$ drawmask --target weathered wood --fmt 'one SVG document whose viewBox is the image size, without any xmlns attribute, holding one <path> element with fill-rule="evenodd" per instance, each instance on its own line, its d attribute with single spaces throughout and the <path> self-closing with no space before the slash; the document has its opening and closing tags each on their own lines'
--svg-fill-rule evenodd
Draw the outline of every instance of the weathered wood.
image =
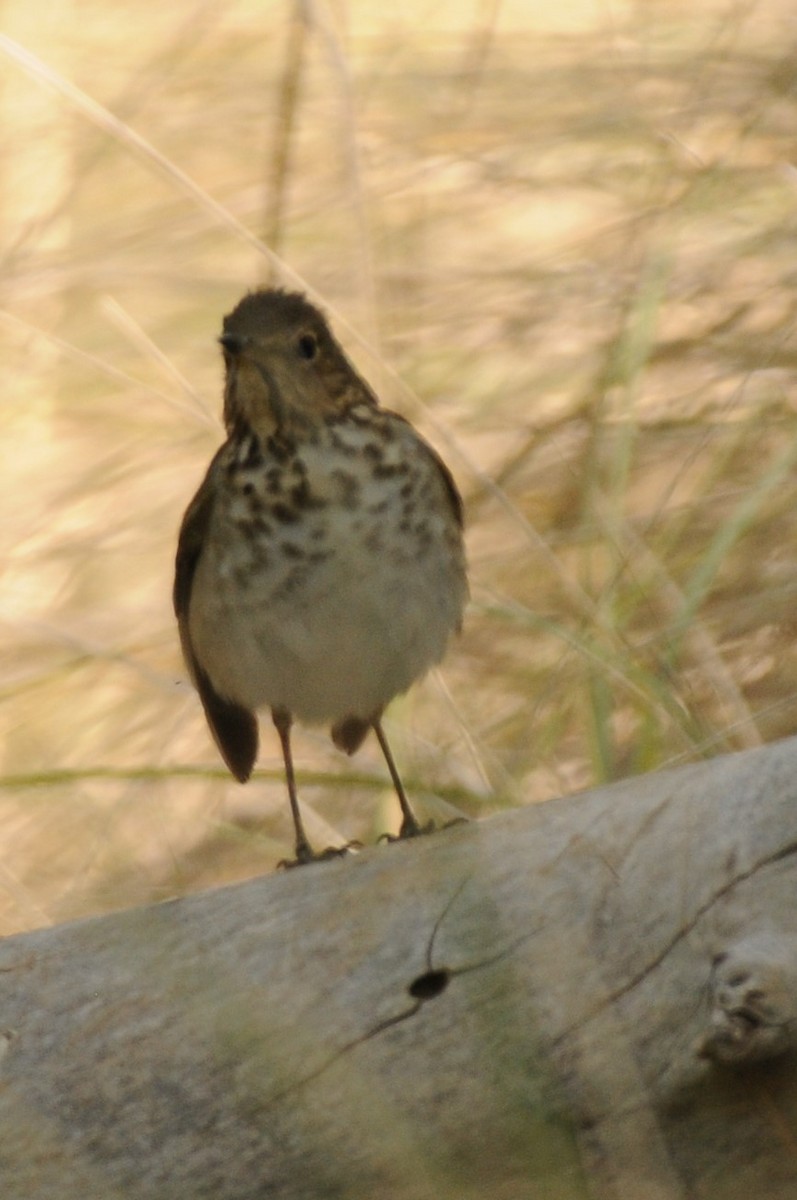
<svg viewBox="0 0 797 1200">
<path fill-rule="evenodd" d="M 335 1197 L 404 1200 L 545 1197 L 792 1199 L 797 1193 L 797 740 L 790 741 L 449 829 L 439 834 L 153 907 L 7 939 L 0 947 L 0 1028 L 5 1030 L 0 1076 L 0 1192 L 4 1200 L 239 1200 Z"/>
</svg>

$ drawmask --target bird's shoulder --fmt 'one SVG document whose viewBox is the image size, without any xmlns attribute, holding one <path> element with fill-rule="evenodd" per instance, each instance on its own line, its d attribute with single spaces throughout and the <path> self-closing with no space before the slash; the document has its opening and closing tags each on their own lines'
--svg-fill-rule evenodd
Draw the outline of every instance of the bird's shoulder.
<svg viewBox="0 0 797 1200">
<path fill-rule="evenodd" d="M 438 478 L 450 505 L 451 512 L 460 528 L 464 526 L 464 505 L 459 491 L 452 474 L 442 457 L 421 435 L 408 419 L 390 409 L 380 408 L 377 411 L 384 424 L 388 437 L 394 436 L 413 444 L 413 448 L 424 458 Z"/>
</svg>

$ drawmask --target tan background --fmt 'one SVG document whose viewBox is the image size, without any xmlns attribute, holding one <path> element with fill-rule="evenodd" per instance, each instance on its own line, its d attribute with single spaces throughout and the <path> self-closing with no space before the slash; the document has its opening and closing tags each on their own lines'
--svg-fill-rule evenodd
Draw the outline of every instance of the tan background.
<svg viewBox="0 0 797 1200">
<path fill-rule="evenodd" d="M 0 503 L 0 932 L 159 898 L 268 869 L 290 846 L 290 829 L 275 738 L 265 726 L 261 778 L 242 789 L 225 776 L 180 663 L 170 606 L 172 558 L 179 517 L 219 439 L 220 317 L 271 269 L 256 240 L 266 234 L 290 268 L 320 295 L 347 346 L 387 402 L 413 417 L 449 460 L 467 501 L 473 600 L 465 632 L 442 670 L 392 708 L 388 727 L 418 807 L 444 819 L 451 803 L 470 816 L 795 732 L 794 618 L 797 427 L 794 333 L 797 88 L 797 31 L 790 2 L 425 4 L 311 4 L 292 137 L 281 139 L 292 8 L 286 3 L 74 3 L 3 6 L 0 149 L 2 401 Z M 312 729 L 295 742 L 311 836 L 373 839 L 397 820 L 374 744 L 349 763 Z M 279 211 L 274 205 L 279 145 L 290 147 Z"/>
</svg>

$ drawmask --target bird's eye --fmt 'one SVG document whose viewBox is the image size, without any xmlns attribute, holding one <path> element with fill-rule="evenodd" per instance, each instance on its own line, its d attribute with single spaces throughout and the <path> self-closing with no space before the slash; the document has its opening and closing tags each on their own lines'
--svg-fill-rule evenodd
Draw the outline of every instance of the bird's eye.
<svg viewBox="0 0 797 1200">
<path fill-rule="evenodd" d="M 303 359 L 310 361 L 315 358 L 318 350 L 318 343 L 314 334 L 310 333 L 305 333 L 300 336 L 297 344 L 298 352 Z"/>
</svg>

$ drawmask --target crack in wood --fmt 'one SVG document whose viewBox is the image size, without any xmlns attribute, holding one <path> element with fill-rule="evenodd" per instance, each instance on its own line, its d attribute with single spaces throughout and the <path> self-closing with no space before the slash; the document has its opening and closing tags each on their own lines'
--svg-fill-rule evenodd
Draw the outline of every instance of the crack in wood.
<svg viewBox="0 0 797 1200">
<path fill-rule="evenodd" d="M 415 1016 L 424 1005 L 441 994 L 453 978 L 492 966 L 513 953 L 517 947 L 536 935 L 536 929 L 519 936 L 503 949 L 486 958 L 457 968 L 435 967 L 432 960 L 435 940 L 443 922 L 471 878 L 470 874 L 458 886 L 436 920 L 429 937 L 425 952 L 426 971 L 417 976 L 408 986 L 407 991 L 414 1001 L 407 1009 L 384 1019 L 362 1034 L 345 1043 L 314 1070 L 284 1088 L 264 1102 L 263 1108 L 267 1108 L 316 1080 L 350 1052 L 397 1025 Z"/>
<path fill-rule="evenodd" d="M 636 988 L 660 967 L 675 947 L 694 931 L 700 921 L 715 905 L 737 887 L 752 878 L 757 872 L 797 853 L 797 841 L 789 843 L 774 853 L 759 860 L 746 870 L 739 873 L 720 888 L 706 901 L 697 908 L 690 921 L 679 930 L 644 967 L 628 980 L 607 994 L 587 1013 L 556 1037 L 552 1044 L 557 1047 L 577 1033 L 609 1007 Z"/>
</svg>

